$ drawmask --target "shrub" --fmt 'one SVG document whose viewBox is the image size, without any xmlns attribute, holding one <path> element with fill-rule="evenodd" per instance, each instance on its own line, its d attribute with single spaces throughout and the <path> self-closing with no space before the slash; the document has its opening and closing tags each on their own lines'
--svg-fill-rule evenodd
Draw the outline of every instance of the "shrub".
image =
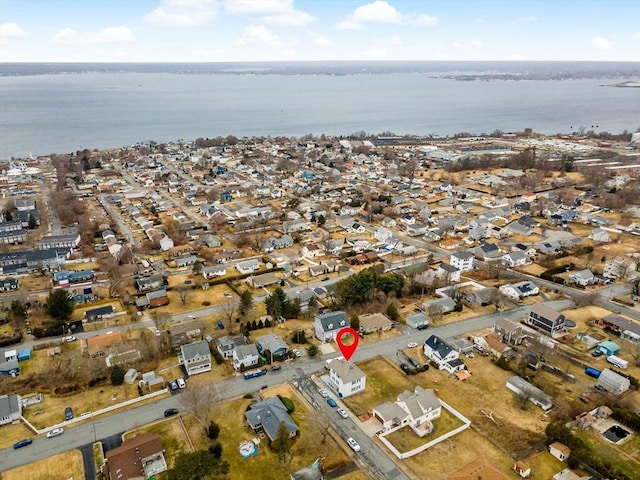
<svg viewBox="0 0 640 480">
<path fill-rule="evenodd" d="M 282 402 L 287 409 L 288 413 L 290 413 L 294 412 L 295 408 L 295 406 L 293 402 L 290 398 L 278 395 L 278 397 Z"/>
<path fill-rule="evenodd" d="M 217 458 L 221 458 L 223 450 L 223 445 L 219 442 L 215 442 L 214 444 L 209 447 L 209 451 L 213 456 Z"/>
<path fill-rule="evenodd" d="M 218 438 L 220 431 L 220 427 L 216 422 L 212 421 L 211 421 L 207 430 L 207 434 L 208 438 L 212 440 L 216 440 Z"/>
<path fill-rule="evenodd" d="M 118 365 L 114 365 L 111 370 L 110 380 L 111 380 L 112 385 L 116 386 L 121 385 L 124 383 L 125 372 L 123 368 Z"/>
</svg>

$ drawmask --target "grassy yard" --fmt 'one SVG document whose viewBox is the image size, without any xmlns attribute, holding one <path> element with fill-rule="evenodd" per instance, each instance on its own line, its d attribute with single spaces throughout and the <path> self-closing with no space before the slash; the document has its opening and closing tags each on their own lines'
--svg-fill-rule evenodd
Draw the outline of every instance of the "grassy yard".
<svg viewBox="0 0 640 480">
<path fill-rule="evenodd" d="M 413 432 L 413 431 L 408 425 L 386 436 L 386 439 L 392 443 L 400 452 L 406 452 L 419 447 L 439 437 L 452 430 L 461 426 L 462 422 L 447 410 L 443 408 L 441 416 L 433 421 L 434 429 L 432 433 L 421 438 Z"/>
<path fill-rule="evenodd" d="M 317 426 L 309 419 L 310 408 L 297 392 L 286 385 L 263 391 L 264 397 L 270 397 L 279 393 L 293 400 L 295 407 L 292 417 L 300 429 L 299 436 L 295 439 L 292 450 L 293 457 L 289 463 L 282 465 L 275 454 L 270 450 L 265 439 L 259 444 L 257 456 L 243 459 L 237 450 L 241 442 L 250 440 L 257 436 L 248 427 L 244 426 L 244 413 L 251 400 L 239 398 L 218 406 L 214 412 L 213 419 L 222 427 L 219 439 L 223 446 L 223 456 L 230 464 L 231 479 L 242 479 L 254 477 L 256 472 L 260 472 L 259 479 L 264 480 L 279 480 L 299 469 L 310 464 L 320 456 L 325 459 L 323 464 L 324 470 L 331 470 L 347 463 L 349 460 L 343 448 L 334 441 L 329 435 L 323 445 L 320 441 L 320 433 Z"/>
<path fill-rule="evenodd" d="M 405 390 L 413 391 L 415 387 L 415 383 L 408 378 L 399 368 L 382 358 L 375 358 L 357 365 L 367 375 L 367 386 L 364 392 L 358 394 L 351 397 L 347 397 L 344 401 L 348 408 L 357 415 L 360 415 L 371 411 L 375 406 L 387 401 L 395 401 L 399 393 Z"/>
<path fill-rule="evenodd" d="M 33 433 L 28 429 L 27 429 L 22 422 L 18 423 L 4 425 L 0 427 L 0 449 L 11 447 L 15 443 L 20 440 L 29 437 L 33 437 Z"/>
<path fill-rule="evenodd" d="M 2 473 L 2 480 L 22 480 L 27 479 L 54 480 L 82 479 L 85 477 L 82 459 L 82 453 L 78 450 L 72 450 L 48 458 L 43 460 L 19 467 Z"/>
<path fill-rule="evenodd" d="M 607 442 L 601 435 L 589 430 L 574 429 L 573 433 L 582 440 L 595 452 L 603 459 L 609 461 L 621 471 L 625 473 L 630 478 L 640 478 L 640 463 L 637 458 L 633 458 L 619 448 Z"/>
</svg>

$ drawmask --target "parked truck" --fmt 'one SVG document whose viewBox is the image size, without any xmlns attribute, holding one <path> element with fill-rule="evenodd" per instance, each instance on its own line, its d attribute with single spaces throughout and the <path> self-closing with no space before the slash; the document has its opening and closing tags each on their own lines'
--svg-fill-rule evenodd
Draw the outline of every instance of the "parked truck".
<svg viewBox="0 0 640 480">
<path fill-rule="evenodd" d="M 259 368 L 260 369 L 255 369 L 244 372 L 243 375 L 244 379 L 249 379 L 259 377 L 266 374 L 268 370 Z"/>
</svg>

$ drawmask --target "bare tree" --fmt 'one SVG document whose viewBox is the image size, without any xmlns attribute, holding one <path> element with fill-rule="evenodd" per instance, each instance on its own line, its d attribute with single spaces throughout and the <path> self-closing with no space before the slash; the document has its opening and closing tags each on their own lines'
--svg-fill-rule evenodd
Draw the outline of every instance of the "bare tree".
<svg viewBox="0 0 640 480">
<path fill-rule="evenodd" d="M 179 285 L 175 290 L 177 292 L 181 302 L 184 306 L 186 303 L 187 299 L 190 289 L 191 288 L 185 285 Z"/>
<path fill-rule="evenodd" d="M 233 322 L 234 318 L 238 315 L 238 304 L 235 300 L 227 299 L 224 303 L 220 305 L 222 313 L 224 318 L 227 322 L 230 335 L 233 332 Z"/>
<path fill-rule="evenodd" d="M 156 328 L 161 331 L 165 330 L 171 321 L 171 316 L 167 313 L 164 312 L 160 313 L 156 311 L 152 311 L 151 316 L 153 321 Z"/>
<path fill-rule="evenodd" d="M 306 416 L 306 420 L 307 420 L 314 430 L 317 430 L 317 434 L 320 438 L 323 445 L 326 443 L 327 436 L 329 435 L 329 427 L 331 426 L 331 422 L 329 417 L 327 413 L 321 410 L 311 412 L 311 413 Z"/>
<path fill-rule="evenodd" d="M 214 406 L 221 397 L 220 387 L 219 384 L 210 383 L 200 386 L 190 387 L 182 392 L 180 399 L 181 404 L 192 413 L 197 422 L 207 431 Z"/>
</svg>

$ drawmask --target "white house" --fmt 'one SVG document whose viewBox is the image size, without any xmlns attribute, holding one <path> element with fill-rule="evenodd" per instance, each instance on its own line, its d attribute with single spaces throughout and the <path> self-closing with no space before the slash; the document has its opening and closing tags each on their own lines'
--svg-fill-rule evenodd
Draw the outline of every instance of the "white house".
<svg viewBox="0 0 640 480">
<path fill-rule="evenodd" d="M 440 370 L 444 369 L 451 373 L 454 373 L 459 370 L 463 370 L 465 366 L 463 362 L 459 358 L 459 353 L 448 344 L 435 335 L 431 335 L 425 342 L 424 347 L 425 356 L 437 364 Z"/>
<path fill-rule="evenodd" d="M 250 344 L 248 345 L 244 345 L 238 346 L 233 350 L 232 361 L 233 367 L 235 370 L 239 370 L 243 368 L 248 368 L 257 365 L 259 361 L 259 354 L 257 348 L 255 344 Z"/>
<path fill-rule="evenodd" d="M 461 251 L 452 253 L 450 259 L 450 264 L 455 267 L 462 272 L 467 271 L 473 270 L 474 266 L 474 256 L 472 252 L 466 251 Z"/>
<path fill-rule="evenodd" d="M 507 265 L 512 268 L 515 267 L 528 265 L 528 264 L 532 263 L 530 258 L 522 251 L 513 251 L 502 256 L 502 260 L 503 264 Z"/>
<path fill-rule="evenodd" d="M 517 300 L 518 299 L 525 297 L 539 294 L 539 288 L 536 284 L 531 281 L 525 281 L 513 284 L 506 284 L 499 287 L 499 292 L 506 296 Z"/>
<path fill-rule="evenodd" d="M 457 267 L 445 263 L 441 263 L 438 267 L 437 274 L 438 277 L 444 279 L 448 282 L 460 282 L 460 277 L 461 271 Z"/>
<path fill-rule="evenodd" d="M 256 259 L 250 259 L 242 262 L 238 262 L 235 266 L 239 273 L 244 274 L 248 274 L 257 271 L 259 268 L 260 262 Z"/>
<path fill-rule="evenodd" d="M 2 395 L 0 398 L 0 425 L 8 424 L 16 420 L 19 420 L 22 414 L 22 406 L 21 397 L 18 395 Z"/>
<path fill-rule="evenodd" d="M 202 274 L 205 279 L 211 279 L 219 277 L 226 275 L 226 267 L 223 265 L 214 265 L 210 266 L 202 267 Z"/>
<path fill-rule="evenodd" d="M 550 454 L 556 458 L 561 461 L 565 461 L 569 458 L 571 451 L 569 447 L 559 442 L 554 442 L 549 445 L 549 450 Z"/>
<path fill-rule="evenodd" d="M 441 404 L 433 389 L 424 389 L 417 385 L 414 392 L 406 391 L 399 394 L 395 403 L 386 402 L 373 408 L 373 415 L 377 420 L 381 422 L 383 430 L 388 431 L 408 424 L 414 431 L 418 435 L 422 437 L 433 431 L 432 421 L 440 417 L 441 413 Z"/>
<path fill-rule="evenodd" d="M 386 243 L 387 241 L 393 237 L 393 232 L 388 229 L 384 227 L 379 227 L 375 230 L 374 234 L 374 238 L 380 242 L 382 243 Z"/>
<path fill-rule="evenodd" d="M 329 378 L 331 386 L 337 391 L 340 398 L 345 398 L 365 390 L 366 382 L 366 375 L 355 365 L 343 359 L 334 359 L 330 364 L 330 376 Z"/>
<path fill-rule="evenodd" d="M 206 372 L 211 370 L 211 355 L 208 343 L 205 339 L 197 342 L 192 343 L 180 346 L 181 352 L 178 356 L 179 363 L 185 367 L 188 375 L 192 375 Z"/>
<path fill-rule="evenodd" d="M 350 323 L 345 312 L 341 311 L 335 311 L 315 316 L 314 324 L 315 336 L 322 342 L 327 342 L 335 340 L 336 335 L 342 328 L 349 327 Z"/>
<path fill-rule="evenodd" d="M 312 258 L 323 255 L 324 253 L 321 247 L 317 244 L 313 243 L 308 243 L 310 244 L 305 244 L 302 248 L 302 256 L 306 258 Z"/>
<path fill-rule="evenodd" d="M 579 285 L 584 286 L 590 285 L 596 282 L 596 278 L 594 274 L 588 269 L 584 269 L 570 275 L 569 280 L 574 283 Z"/>
</svg>

